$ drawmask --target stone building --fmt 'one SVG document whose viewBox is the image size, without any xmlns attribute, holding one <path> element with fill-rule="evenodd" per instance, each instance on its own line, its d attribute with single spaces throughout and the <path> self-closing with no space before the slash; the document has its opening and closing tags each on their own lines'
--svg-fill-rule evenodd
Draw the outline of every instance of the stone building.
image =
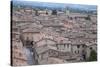
<svg viewBox="0 0 100 67">
<path fill-rule="evenodd" d="M 63 41 L 65 40 L 61 40 L 61 42 L 56 44 L 57 50 L 68 52 L 72 52 L 72 46 L 70 41 L 65 41 L 67 40 Z"/>
<path fill-rule="evenodd" d="M 15 66 L 21 66 L 25 65 L 23 66 L 28 65 L 27 62 L 27 56 L 26 58 L 25 54 L 23 50 L 23 47 L 21 41 L 12 41 L 12 65 Z"/>
<path fill-rule="evenodd" d="M 52 49 L 57 49 L 55 45 L 56 43 L 57 42 L 50 39 L 45 38 L 43 39 L 42 39 L 38 41 L 37 41 L 35 45 L 36 45 L 35 48 L 38 55 L 38 62 L 40 63 L 44 61 L 44 60 L 48 60 L 49 56 L 49 50 Z M 45 61 L 45 63 L 46 63 L 46 62 Z"/>
<path fill-rule="evenodd" d="M 27 39 L 31 41 L 33 41 L 33 35 L 36 34 L 40 33 L 40 30 L 37 28 L 29 28 L 22 30 L 22 34 L 23 34 L 25 40 L 27 40 Z"/>
</svg>

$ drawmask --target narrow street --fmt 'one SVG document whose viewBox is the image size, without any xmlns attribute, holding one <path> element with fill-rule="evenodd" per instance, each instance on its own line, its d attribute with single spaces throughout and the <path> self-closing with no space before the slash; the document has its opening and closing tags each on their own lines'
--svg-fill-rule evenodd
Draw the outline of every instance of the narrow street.
<svg viewBox="0 0 100 67">
<path fill-rule="evenodd" d="M 24 47 L 25 54 L 27 58 L 27 63 L 30 65 L 35 65 L 35 58 L 33 57 L 34 55 L 34 51 L 33 53 L 32 48 L 30 48 Z"/>
</svg>

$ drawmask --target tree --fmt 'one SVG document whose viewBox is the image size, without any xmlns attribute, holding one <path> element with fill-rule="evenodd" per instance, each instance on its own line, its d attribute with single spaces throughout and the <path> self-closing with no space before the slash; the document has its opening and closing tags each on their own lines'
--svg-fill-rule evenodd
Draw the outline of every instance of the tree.
<svg viewBox="0 0 100 67">
<path fill-rule="evenodd" d="M 56 10 L 52 10 L 52 15 L 57 15 L 57 11 Z"/>
<path fill-rule="evenodd" d="M 46 10 L 46 15 L 48 15 L 48 12 Z"/>
<path fill-rule="evenodd" d="M 38 16 L 38 10 L 35 10 L 35 15 Z"/>
<path fill-rule="evenodd" d="M 97 61 L 97 52 L 96 54 L 95 50 L 91 50 L 89 59 L 87 60 L 90 61 Z"/>
<path fill-rule="evenodd" d="M 85 17 L 86 20 L 91 20 L 90 15 L 86 16 L 88 17 Z"/>
</svg>

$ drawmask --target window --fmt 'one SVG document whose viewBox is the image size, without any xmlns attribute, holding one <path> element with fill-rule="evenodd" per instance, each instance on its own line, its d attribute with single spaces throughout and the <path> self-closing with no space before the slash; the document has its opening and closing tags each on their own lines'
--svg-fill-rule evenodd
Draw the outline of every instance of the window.
<svg viewBox="0 0 100 67">
<path fill-rule="evenodd" d="M 67 46 L 69 49 L 69 44 Z"/>
<path fill-rule="evenodd" d="M 26 40 L 29 40 L 29 37 L 26 37 Z"/>
<path fill-rule="evenodd" d="M 43 59 L 43 54 L 41 54 L 41 59 Z"/>
<path fill-rule="evenodd" d="M 80 48 L 80 45 L 77 45 L 77 48 Z"/>
<path fill-rule="evenodd" d="M 20 52 L 19 54 L 20 58 L 22 55 Z"/>
<path fill-rule="evenodd" d="M 78 53 L 79 55 L 79 51 L 78 49 Z"/>
<path fill-rule="evenodd" d="M 90 50 L 92 50 L 92 47 L 90 47 Z"/>
<path fill-rule="evenodd" d="M 13 31 L 17 32 L 19 30 L 16 28 L 14 28 Z"/>
<path fill-rule="evenodd" d="M 75 52 L 76 54 L 76 51 Z"/>
<path fill-rule="evenodd" d="M 85 46 L 83 43 L 82 47 L 84 48 Z"/>
<path fill-rule="evenodd" d="M 57 49 L 59 49 L 58 44 L 56 44 Z"/>
<path fill-rule="evenodd" d="M 18 49 L 18 47 L 16 46 L 14 46 L 14 49 Z"/>
<path fill-rule="evenodd" d="M 17 59 L 16 62 L 18 62 Z"/>
<path fill-rule="evenodd" d="M 65 48 L 65 43 L 64 46 Z"/>
<path fill-rule="evenodd" d="M 96 34 L 98 33 L 93 31 L 92 34 Z"/>
</svg>

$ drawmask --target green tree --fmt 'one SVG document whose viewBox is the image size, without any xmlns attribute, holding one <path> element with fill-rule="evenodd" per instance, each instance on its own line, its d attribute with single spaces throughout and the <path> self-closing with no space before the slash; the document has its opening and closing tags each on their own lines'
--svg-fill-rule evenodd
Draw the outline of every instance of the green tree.
<svg viewBox="0 0 100 67">
<path fill-rule="evenodd" d="M 46 15 L 48 15 L 48 12 L 46 10 Z"/>
<path fill-rule="evenodd" d="M 52 15 L 57 15 L 57 11 L 56 10 L 52 10 Z"/>
<path fill-rule="evenodd" d="M 38 10 L 35 10 L 35 15 L 38 16 L 39 14 L 38 15 Z"/>
<path fill-rule="evenodd" d="M 88 17 L 85 17 L 86 20 L 91 20 L 90 15 L 86 16 Z"/>
<path fill-rule="evenodd" d="M 97 61 L 97 54 L 95 50 L 91 50 L 89 59 L 87 60 L 90 61 Z"/>
</svg>

